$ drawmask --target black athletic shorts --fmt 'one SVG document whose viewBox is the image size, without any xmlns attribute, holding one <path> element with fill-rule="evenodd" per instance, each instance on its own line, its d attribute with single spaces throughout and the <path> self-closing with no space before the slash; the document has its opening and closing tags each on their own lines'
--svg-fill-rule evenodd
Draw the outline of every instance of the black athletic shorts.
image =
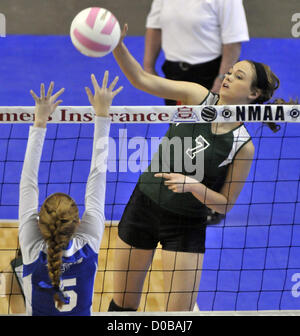
<svg viewBox="0 0 300 336">
<path fill-rule="evenodd" d="M 118 230 L 119 237 L 126 243 L 136 248 L 143 249 L 155 249 L 159 241 L 164 250 L 183 252 L 204 253 L 205 249 L 206 226 L 205 224 L 206 218 L 197 218 L 179 215 L 175 213 L 166 210 L 162 208 L 139 190 L 137 185 L 125 209 L 122 217 L 119 223 Z"/>
</svg>

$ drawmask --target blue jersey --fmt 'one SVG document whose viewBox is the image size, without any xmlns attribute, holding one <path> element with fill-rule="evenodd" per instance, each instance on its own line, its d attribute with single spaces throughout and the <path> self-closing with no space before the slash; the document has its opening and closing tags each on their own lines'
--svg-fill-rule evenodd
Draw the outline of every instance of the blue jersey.
<svg viewBox="0 0 300 336">
<path fill-rule="evenodd" d="M 110 125 L 109 118 L 95 117 L 95 124 L 93 150 L 90 173 L 87 181 L 85 197 L 85 209 L 76 233 L 63 253 L 63 261 L 61 271 L 61 287 L 64 295 L 67 299 L 67 303 L 63 305 L 61 309 L 56 308 L 53 298 L 54 290 L 48 275 L 47 262 L 47 245 L 38 229 L 38 172 L 46 130 L 41 128 L 31 127 L 23 167 L 20 185 L 19 216 L 20 225 L 19 230 L 19 238 L 23 261 L 23 289 L 25 297 L 27 314 L 49 316 L 53 315 L 86 316 L 91 314 L 94 285 L 98 262 L 98 254 L 104 230 L 104 210 L 106 179 L 107 142 Z"/>
</svg>

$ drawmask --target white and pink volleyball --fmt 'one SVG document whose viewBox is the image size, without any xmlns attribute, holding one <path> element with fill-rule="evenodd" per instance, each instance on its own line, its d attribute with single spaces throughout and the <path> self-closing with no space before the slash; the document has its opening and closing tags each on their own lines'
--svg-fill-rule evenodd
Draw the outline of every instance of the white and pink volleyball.
<svg viewBox="0 0 300 336">
<path fill-rule="evenodd" d="M 78 13 L 73 20 L 70 29 L 70 34 L 73 45 L 84 55 L 92 57 L 103 57 L 112 51 L 117 45 L 120 39 L 121 32 L 119 23 L 115 16 L 109 11 L 103 8 L 94 7 L 90 8 L 87 8 Z"/>
</svg>

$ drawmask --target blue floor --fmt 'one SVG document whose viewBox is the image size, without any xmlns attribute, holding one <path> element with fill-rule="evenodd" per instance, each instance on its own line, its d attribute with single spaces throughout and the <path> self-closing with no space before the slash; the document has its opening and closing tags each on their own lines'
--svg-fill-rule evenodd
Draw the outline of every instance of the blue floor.
<svg viewBox="0 0 300 336">
<path fill-rule="evenodd" d="M 283 125 L 280 132 L 273 134 L 266 128 L 251 124 L 248 129 L 253 136 L 256 149 L 255 159 L 247 182 L 234 208 L 223 222 L 207 229 L 207 249 L 198 302 L 200 310 L 243 310 L 300 309 L 300 260 L 300 187 L 299 183 L 300 169 L 299 125 Z M 97 60 L 80 55 L 73 47 L 68 37 L 60 36 L 10 36 L 0 40 L 1 46 L 0 81 L 0 100 L 2 106 L 34 105 L 29 89 L 38 91 L 41 80 L 47 83 L 54 79 L 57 88 L 64 87 L 63 105 L 89 105 L 83 86 L 90 85 L 90 74 L 94 72 L 99 79 L 105 70 L 109 69 L 111 76 L 120 75 L 120 84 L 126 88 L 115 98 L 114 105 L 163 105 L 162 100 L 136 90 L 126 80 L 111 55 Z M 55 125 L 48 126 L 47 136 L 40 169 L 40 202 L 50 193 L 60 191 L 69 193 L 78 202 L 82 214 L 85 183 L 90 165 L 92 125 Z M 281 80 L 281 85 L 275 96 L 286 99 L 298 97 L 300 90 L 300 48 L 296 39 L 254 39 L 243 45 L 241 59 L 251 59 L 269 64 Z M 26 145 L 28 125 L 0 125 L 0 219 L 17 219 L 18 201 L 18 186 Z M 108 172 L 107 182 L 106 219 L 118 220 L 140 174 L 119 172 Z M 163 136 L 168 125 L 112 125 L 111 137 L 122 138 L 126 133 L 128 137 Z M 143 37 L 128 37 L 126 43 L 139 62 L 143 61 Z M 117 144 L 116 156 L 121 158 L 125 151 L 120 140 Z M 125 163 L 121 160 L 116 164 L 120 171 Z M 136 151 L 128 148 L 126 159 Z M 160 56 L 158 68 L 164 59 Z M 110 166 L 114 167 L 115 162 L 111 161 Z"/>
</svg>

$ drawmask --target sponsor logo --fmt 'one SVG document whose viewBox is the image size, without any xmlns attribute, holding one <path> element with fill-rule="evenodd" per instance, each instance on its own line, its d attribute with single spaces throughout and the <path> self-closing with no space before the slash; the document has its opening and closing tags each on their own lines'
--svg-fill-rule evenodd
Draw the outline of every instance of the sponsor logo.
<svg viewBox="0 0 300 336">
<path fill-rule="evenodd" d="M 300 110 L 299 105 L 292 106 L 280 105 L 238 105 L 233 107 L 220 107 L 216 108 L 209 106 L 203 108 L 181 107 L 174 112 L 174 108 L 170 112 L 162 109 L 162 113 L 159 108 L 142 112 L 123 109 L 110 111 L 109 116 L 112 123 L 169 123 L 173 122 L 177 124 L 183 123 L 212 122 L 220 115 L 220 122 L 230 122 L 234 121 L 239 122 L 269 122 L 267 121 L 282 122 L 288 121 L 295 122 L 299 122 L 300 114 Z M 75 107 L 63 107 L 56 111 L 49 117 L 48 122 L 57 123 L 72 123 L 76 122 L 81 123 L 94 123 L 94 114 L 92 108 L 88 107 L 82 107 L 78 109 Z M 31 123 L 35 121 L 34 110 L 30 107 L 2 107 L 0 110 L 0 123 Z"/>
<path fill-rule="evenodd" d="M 284 108 L 284 107 L 280 105 L 271 107 L 272 106 L 264 106 L 255 105 L 247 107 L 244 106 L 237 106 L 236 109 L 236 121 L 285 121 Z"/>
<path fill-rule="evenodd" d="M 297 119 L 300 115 L 300 111 L 296 108 L 292 108 L 290 112 L 289 113 L 291 118 L 293 119 Z"/>
<path fill-rule="evenodd" d="M 201 114 L 202 119 L 207 122 L 211 122 L 215 120 L 217 117 L 217 111 L 214 107 L 210 106 L 207 106 L 202 109 Z"/>
<path fill-rule="evenodd" d="M 232 113 L 230 109 L 229 108 L 225 108 L 222 112 L 222 116 L 226 119 L 229 119 L 232 115 Z"/>
<path fill-rule="evenodd" d="M 174 122 L 195 122 L 199 121 L 199 119 L 197 115 L 193 110 L 192 108 L 183 106 L 177 109 L 177 113 L 176 111 L 171 119 Z"/>
</svg>

